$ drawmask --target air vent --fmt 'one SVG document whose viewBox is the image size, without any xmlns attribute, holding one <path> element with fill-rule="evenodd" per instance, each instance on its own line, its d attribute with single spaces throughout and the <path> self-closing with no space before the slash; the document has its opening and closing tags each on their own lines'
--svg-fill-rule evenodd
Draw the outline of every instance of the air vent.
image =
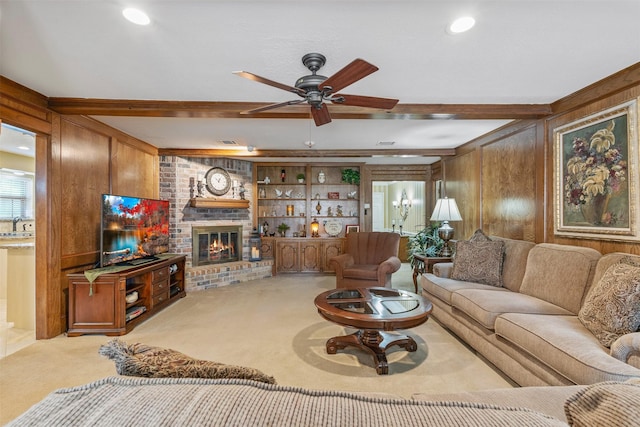
<svg viewBox="0 0 640 427">
<path fill-rule="evenodd" d="M 381 141 L 377 143 L 377 145 L 382 146 L 391 146 L 395 144 L 395 141 Z"/>
<path fill-rule="evenodd" d="M 230 140 L 221 140 L 223 141 L 218 141 L 221 143 L 225 145 L 237 145 L 236 141 Z"/>
</svg>

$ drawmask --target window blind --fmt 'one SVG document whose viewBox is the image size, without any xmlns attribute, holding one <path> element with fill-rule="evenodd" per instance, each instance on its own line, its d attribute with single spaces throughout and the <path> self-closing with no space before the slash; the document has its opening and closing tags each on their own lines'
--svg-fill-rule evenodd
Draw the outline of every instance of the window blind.
<svg viewBox="0 0 640 427">
<path fill-rule="evenodd" d="M 33 176 L 29 175 L 17 175 L 12 172 L 0 171 L 0 219 L 11 219 L 16 217 L 20 217 L 24 219 L 33 219 Z"/>
</svg>

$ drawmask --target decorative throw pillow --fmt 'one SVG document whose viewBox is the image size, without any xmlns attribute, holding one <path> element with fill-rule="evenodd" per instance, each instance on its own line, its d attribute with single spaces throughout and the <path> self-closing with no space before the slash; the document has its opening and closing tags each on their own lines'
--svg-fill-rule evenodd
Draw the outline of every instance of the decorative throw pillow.
<svg viewBox="0 0 640 427">
<path fill-rule="evenodd" d="M 453 261 L 452 279 L 480 283 L 498 287 L 502 287 L 502 271 L 504 256 L 504 241 L 483 241 L 479 238 L 480 241 L 460 241 L 456 243 L 456 255 Z"/>
<path fill-rule="evenodd" d="M 629 257 L 625 257 L 617 263 L 610 266 L 605 272 L 599 282 L 590 289 L 583 305 L 578 314 L 580 320 L 586 328 L 590 330 L 605 347 L 609 347 L 620 336 L 640 330 L 640 265 Z"/>
<path fill-rule="evenodd" d="M 468 241 L 471 242 L 483 242 L 492 241 L 489 237 L 485 235 L 481 229 L 477 229 L 474 233 L 469 239 Z"/>
<path fill-rule="evenodd" d="M 176 378 L 234 378 L 247 379 L 271 384 L 275 384 L 275 379 L 256 369 L 195 359 L 174 350 L 149 346 L 138 343 L 129 346 L 123 342 L 116 339 L 100 347 L 99 354 L 107 357 L 115 362 L 117 373 L 121 375 L 157 378 L 163 377 Z"/>
<path fill-rule="evenodd" d="M 599 426 L 637 426 L 640 419 L 640 384 L 628 382 L 621 383 L 617 382 L 602 382 L 586 387 L 567 399 L 564 404 L 565 413 L 569 425 L 582 427 Z"/>
</svg>

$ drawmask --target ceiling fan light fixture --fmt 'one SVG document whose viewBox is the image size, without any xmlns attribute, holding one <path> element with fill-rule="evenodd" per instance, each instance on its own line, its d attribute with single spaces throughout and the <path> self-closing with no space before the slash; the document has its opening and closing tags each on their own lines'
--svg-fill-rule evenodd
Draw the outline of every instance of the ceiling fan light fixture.
<svg viewBox="0 0 640 427">
<path fill-rule="evenodd" d="M 150 19 L 148 15 L 144 12 L 138 9 L 132 8 L 125 8 L 122 12 L 123 16 L 129 21 L 135 24 L 144 26 L 150 24 Z"/>
<path fill-rule="evenodd" d="M 465 32 L 471 29 L 475 24 L 475 19 L 470 16 L 466 16 L 455 19 L 447 28 L 447 32 L 451 34 L 457 34 Z"/>
</svg>

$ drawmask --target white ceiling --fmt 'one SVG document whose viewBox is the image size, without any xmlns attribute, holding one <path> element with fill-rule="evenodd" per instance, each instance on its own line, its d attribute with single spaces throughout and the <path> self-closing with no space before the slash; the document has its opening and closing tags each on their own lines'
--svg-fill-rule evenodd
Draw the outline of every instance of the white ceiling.
<svg viewBox="0 0 640 427">
<path fill-rule="evenodd" d="M 640 0 L 516 0 L 488 1 L 422 0 L 418 1 L 350 0 L 332 1 L 286 0 L 282 1 L 110 0 L 95 1 L 59 0 L 0 0 L 0 74 L 50 97 L 70 97 L 142 100 L 280 102 L 296 98 L 290 93 L 233 75 L 231 71 L 244 70 L 292 86 L 298 77 L 309 73 L 300 60 L 305 53 L 319 52 L 327 56 L 327 64 L 318 73 L 330 76 L 357 57 L 378 66 L 380 70 L 348 87 L 347 93 L 400 99 L 400 104 L 548 104 L 640 61 Z M 160 148 L 224 148 L 219 141 L 232 140 L 241 146 L 252 145 L 257 149 L 305 150 L 304 141 L 315 141 L 313 150 L 389 148 L 375 145 L 380 141 L 395 141 L 394 149 L 454 148 L 509 122 L 505 120 L 339 120 L 317 128 L 311 119 L 242 119 L 101 117 L 97 119 Z M 121 11 L 126 5 L 144 9 L 153 21 L 148 27 L 136 26 L 122 19 Z M 452 36 L 445 31 L 446 25 L 460 15 L 474 15 L 477 25 L 467 33 Z M 369 163 L 432 163 L 436 158 L 375 157 Z"/>
</svg>

